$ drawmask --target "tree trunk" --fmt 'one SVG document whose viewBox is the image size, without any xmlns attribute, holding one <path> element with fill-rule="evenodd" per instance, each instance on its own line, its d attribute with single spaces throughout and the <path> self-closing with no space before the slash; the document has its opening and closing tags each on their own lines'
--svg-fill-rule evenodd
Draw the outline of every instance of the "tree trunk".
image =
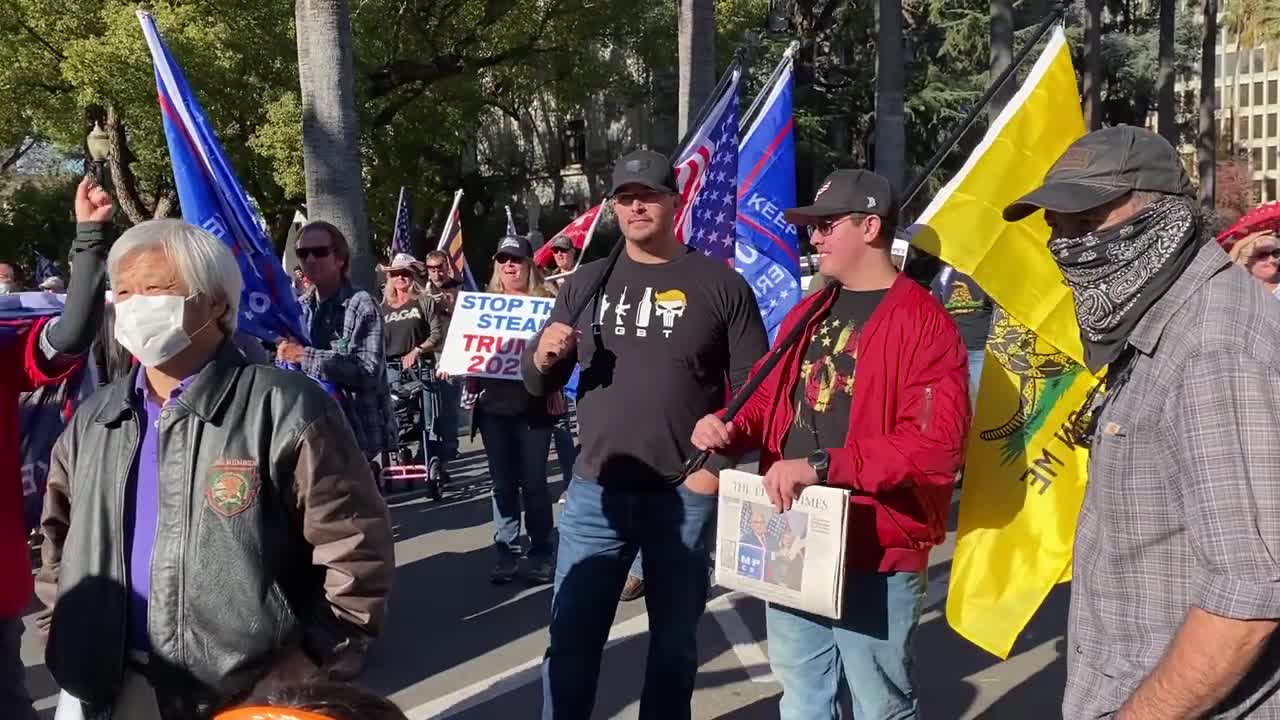
<svg viewBox="0 0 1280 720">
<path fill-rule="evenodd" d="M 994 82 L 1012 64 L 1013 50 L 1013 9 L 1011 0 L 990 0 L 990 82 Z M 989 122 L 993 124 L 1016 90 L 1016 82 L 1011 78 L 993 97 L 988 107 Z"/>
<path fill-rule="evenodd" d="M 875 157 L 876 172 L 888 179 L 900 193 L 905 187 L 905 121 L 904 98 L 905 74 L 903 44 L 903 16 L 901 0 L 879 0 L 877 82 Z"/>
<path fill-rule="evenodd" d="M 1176 105 L 1175 86 L 1176 76 L 1174 62 L 1176 0 L 1160 0 L 1159 15 L 1159 66 L 1157 82 L 1157 112 L 1159 133 L 1175 148 L 1179 146 L 1179 135 L 1176 123 Z"/>
<path fill-rule="evenodd" d="M 1083 75 L 1083 108 L 1087 128 L 1091 131 L 1101 128 L 1103 111 L 1101 97 L 1101 87 L 1103 80 L 1101 37 L 1103 0 L 1085 0 L 1086 9 L 1085 18 L 1085 44 L 1084 51 L 1085 67 Z"/>
<path fill-rule="evenodd" d="M 298 61 L 303 118 L 303 148 L 308 218 L 331 222 L 343 232 L 351 246 L 351 277 L 356 286 L 373 291 L 375 282 L 374 259 L 370 253 L 353 79 L 352 34 L 348 0 L 297 0 L 295 8 L 297 29 Z"/>
<path fill-rule="evenodd" d="M 1215 61 L 1217 34 L 1217 0 L 1203 0 L 1204 28 L 1200 74 L 1200 101 L 1199 126 L 1196 146 L 1199 181 L 1199 200 L 1203 210 L 1210 211 L 1215 207 L 1217 126 L 1215 115 Z"/>
<path fill-rule="evenodd" d="M 679 0 L 678 34 L 679 90 L 678 121 L 678 133 L 682 141 L 715 86 L 715 27 L 714 0 Z"/>
<path fill-rule="evenodd" d="M 145 205 L 137 189 L 136 177 L 129 166 L 132 160 L 132 154 L 128 148 L 127 135 L 123 120 L 117 112 L 114 105 L 109 105 L 106 110 L 106 130 L 109 137 L 111 152 L 108 164 L 111 183 L 110 190 L 119 208 L 131 224 L 136 224 L 152 219 L 152 213 Z"/>
</svg>

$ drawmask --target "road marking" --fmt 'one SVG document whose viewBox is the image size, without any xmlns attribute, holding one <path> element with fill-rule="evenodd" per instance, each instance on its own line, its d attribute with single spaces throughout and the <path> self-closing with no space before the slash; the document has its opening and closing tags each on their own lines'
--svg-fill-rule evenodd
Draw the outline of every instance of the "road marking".
<svg viewBox="0 0 1280 720">
<path fill-rule="evenodd" d="M 408 710 L 406 714 L 409 720 L 442 720 L 459 714 L 540 679 L 542 658 L 538 656 L 527 660 L 498 674 Z M 734 606 L 732 601 L 743 596 L 735 591 L 708 601 L 707 608 L 733 646 L 735 653 L 754 682 L 772 682 L 772 673 L 763 673 L 760 666 L 767 667 L 767 660 Z M 648 614 L 642 613 L 612 627 L 605 650 L 648 630 Z"/>
<path fill-rule="evenodd" d="M 713 610 L 712 615 L 721 629 L 750 680 L 759 683 L 775 683 L 776 679 L 772 673 L 766 654 L 734 605 L 732 600 L 747 597 L 741 593 L 732 592 L 716 598 L 708 604 L 709 611 L 719 601 L 724 600 L 723 607 Z"/>
</svg>

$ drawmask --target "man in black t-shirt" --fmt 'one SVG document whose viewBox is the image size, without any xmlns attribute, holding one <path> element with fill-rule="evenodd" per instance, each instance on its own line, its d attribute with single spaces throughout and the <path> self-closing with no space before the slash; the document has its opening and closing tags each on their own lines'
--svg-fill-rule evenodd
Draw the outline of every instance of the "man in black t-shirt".
<svg viewBox="0 0 1280 720">
<path fill-rule="evenodd" d="M 698 418 L 723 407 L 730 388 L 744 381 L 753 363 L 767 350 L 767 340 L 754 295 L 747 283 L 725 264 L 685 248 L 674 235 L 674 220 L 680 201 L 669 161 L 660 154 L 639 150 L 620 159 L 613 172 L 612 199 L 626 245 L 614 266 L 605 261 L 582 266 L 564 285 L 546 329 L 525 355 L 524 377 L 531 394 L 542 395 L 561 386 L 579 362 L 578 408 L 582 447 L 559 526 L 559 545 L 549 645 L 544 662 L 544 719 L 585 720 L 591 715 L 603 649 L 627 572 L 638 550 L 643 550 L 651 638 L 639 717 L 678 720 L 688 718 L 698 661 L 696 631 L 708 591 L 706 530 L 714 520 L 718 479 L 714 473 L 727 462 L 713 463 L 681 482 L 685 462 L 696 452 L 688 439 Z M 599 292 L 591 293 L 602 273 L 606 278 Z"/>
<path fill-rule="evenodd" d="M 953 320 L 923 286 L 897 270 L 890 251 L 899 206 L 889 180 L 865 170 L 837 170 L 822 184 L 812 205 L 783 212 L 789 223 L 806 226 L 819 258 L 819 270 L 833 282 L 801 302 L 782 322 L 780 338 L 803 322 L 799 343 L 779 350 L 780 360 L 730 423 L 713 414 L 698 423 L 693 440 L 697 447 L 733 455 L 760 449 L 765 490 L 778 512 L 785 512 L 807 486 L 829 485 L 850 490 L 845 565 L 845 598 L 840 619 L 822 618 L 771 603 L 766 610 L 770 663 L 783 688 L 780 720 L 835 720 L 841 675 L 852 692 L 855 718 L 914 720 L 918 702 L 914 683 L 912 639 L 923 605 L 929 548 L 945 539 L 952 488 L 969 424 L 965 351 Z"/>
</svg>

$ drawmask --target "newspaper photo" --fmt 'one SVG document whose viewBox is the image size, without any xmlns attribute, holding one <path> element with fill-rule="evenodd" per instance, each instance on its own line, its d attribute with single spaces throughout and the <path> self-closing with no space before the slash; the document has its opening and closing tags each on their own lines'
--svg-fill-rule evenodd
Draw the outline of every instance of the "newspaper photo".
<svg viewBox="0 0 1280 720">
<path fill-rule="evenodd" d="M 840 618 L 844 589 L 845 543 L 849 496 L 848 490 L 817 486 L 806 488 L 787 513 L 779 513 L 768 500 L 761 476 L 726 469 L 720 476 L 716 553 L 716 583 L 773 603 L 834 618 Z"/>
</svg>

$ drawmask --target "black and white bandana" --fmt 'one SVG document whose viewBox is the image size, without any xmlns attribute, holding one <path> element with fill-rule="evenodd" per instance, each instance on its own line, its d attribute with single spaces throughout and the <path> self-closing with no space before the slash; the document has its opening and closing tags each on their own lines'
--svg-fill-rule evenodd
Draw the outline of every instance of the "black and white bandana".
<svg viewBox="0 0 1280 720">
<path fill-rule="evenodd" d="M 1178 196 L 1164 198 L 1145 208 L 1125 223 L 1076 238 L 1057 238 L 1050 241 L 1048 246 L 1073 293 L 1088 368 L 1095 373 L 1116 359 L 1122 351 L 1131 332 L 1148 309 L 1163 295 L 1195 258 L 1202 241 L 1200 230 L 1202 224 L 1191 198 Z"/>
</svg>

